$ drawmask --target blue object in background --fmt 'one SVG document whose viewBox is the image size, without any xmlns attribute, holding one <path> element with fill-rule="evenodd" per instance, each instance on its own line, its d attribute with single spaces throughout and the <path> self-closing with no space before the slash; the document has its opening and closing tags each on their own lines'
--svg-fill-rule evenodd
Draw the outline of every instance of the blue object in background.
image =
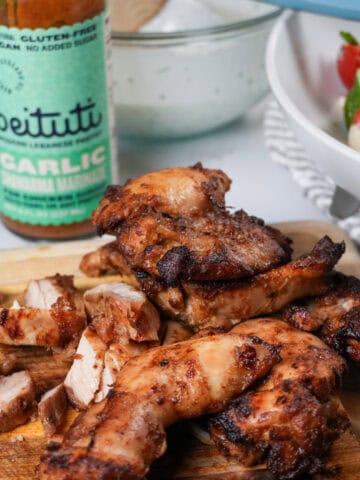
<svg viewBox="0 0 360 480">
<path fill-rule="evenodd" d="M 321 14 L 351 19 L 354 20 L 360 20 L 360 0 L 260 0 L 263 2 L 272 4 L 292 9 L 308 11 Z"/>
</svg>

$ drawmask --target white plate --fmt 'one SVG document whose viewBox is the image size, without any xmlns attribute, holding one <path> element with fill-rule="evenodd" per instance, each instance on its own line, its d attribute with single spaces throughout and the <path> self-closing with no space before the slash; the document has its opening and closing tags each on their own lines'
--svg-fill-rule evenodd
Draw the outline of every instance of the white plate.
<svg viewBox="0 0 360 480">
<path fill-rule="evenodd" d="M 318 163 L 319 167 L 339 185 L 360 198 L 360 153 L 351 149 L 339 139 L 328 133 L 331 129 L 331 111 L 337 98 L 345 92 L 338 78 L 336 67 L 336 61 L 341 42 L 339 35 L 340 30 L 350 31 L 356 36 L 360 37 L 360 22 L 357 22 L 301 12 L 287 12 L 280 17 L 271 34 L 266 52 L 266 68 L 271 87 L 279 103 L 287 115 L 291 126 L 300 141 L 311 158 Z"/>
</svg>

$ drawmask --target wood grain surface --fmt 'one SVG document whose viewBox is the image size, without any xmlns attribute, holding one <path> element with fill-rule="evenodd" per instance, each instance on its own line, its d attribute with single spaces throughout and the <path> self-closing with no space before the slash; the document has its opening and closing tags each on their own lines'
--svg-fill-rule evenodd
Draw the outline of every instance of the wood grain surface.
<svg viewBox="0 0 360 480">
<path fill-rule="evenodd" d="M 186 424 L 174 427 L 169 436 L 169 448 L 167 454 L 152 468 L 148 480 L 197 480 L 276 480 L 261 466 L 251 469 L 245 468 L 233 461 L 224 459 L 213 447 L 200 444 L 190 433 Z M 71 242 L 18 250 L 0 251 L 0 293 L 9 300 L 21 293 L 28 280 L 58 273 L 76 274 L 76 283 L 79 288 L 87 288 L 99 283 L 99 279 L 86 279 L 78 270 L 79 261 L 82 255 L 104 243 L 106 239 L 92 239 L 78 242 Z M 316 476 L 316 480 L 360 480 L 360 448 L 356 435 L 360 438 L 360 384 L 358 372 L 353 368 L 346 381 L 346 390 L 339 395 L 351 419 L 354 432 L 347 432 L 333 446 L 328 465 L 328 472 L 320 476 Z M 9 433 L 0 435 L 0 480 L 31 480 L 36 478 L 36 470 L 40 455 L 46 444 L 40 422 L 36 420 Z M 319 238 L 326 234 L 336 241 L 344 240 L 347 245 L 346 253 L 339 264 L 338 269 L 346 273 L 360 276 L 360 257 L 356 248 L 342 231 L 331 225 L 315 222 L 294 222 L 277 225 L 280 229 L 294 241 L 295 256 L 308 252 Z M 76 412 L 68 412 L 68 425 L 73 419 Z M 114 280 L 114 277 L 107 277 L 106 281 Z"/>
</svg>

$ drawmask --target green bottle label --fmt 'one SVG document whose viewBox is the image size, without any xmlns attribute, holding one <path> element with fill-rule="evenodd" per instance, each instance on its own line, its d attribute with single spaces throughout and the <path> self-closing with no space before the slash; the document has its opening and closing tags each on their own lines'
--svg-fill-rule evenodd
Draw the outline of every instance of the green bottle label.
<svg viewBox="0 0 360 480">
<path fill-rule="evenodd" d="M 35 30 L 0 27 L 0 211 L 12 219 L 36 225 L 57 225 L 74 223 L 90 218 L 112 177 L 111 163 L 112 151 L 111 135 L 113 130 L 109 113 L 108 83 L 110 78 L 108 52 L 110 45 L 108 16 L 105 12 L 95 18 L 72 26 Z"/>
</svg>

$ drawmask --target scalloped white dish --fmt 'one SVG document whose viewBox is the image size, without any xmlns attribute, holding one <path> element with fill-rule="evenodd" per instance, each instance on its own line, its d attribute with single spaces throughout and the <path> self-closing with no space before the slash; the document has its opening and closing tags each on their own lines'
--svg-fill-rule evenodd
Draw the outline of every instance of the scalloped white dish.
<svg viewBox="0 0 360 480">
<path fill-rule="evenodd" d="M 347 30 L 360 37 L 360 22 L 353 21 L 300 12 L 287 12 L 280 17 L 271 34 L 266 52 L 266 68 L 270 85 L 279 103 L 285 112 L 292 128 L 310 157 L 317 162 L 322 171 L 329 176 L 339 185 L 360 198 L 360 152 L 353 150 L 344 143 L 346 138 L 340 127 L 334 128 L 331 112 L 339 96 L 345 93 L 337 74 L 336 61 L 341 42 L 338 31 Z"/>
</svg>

